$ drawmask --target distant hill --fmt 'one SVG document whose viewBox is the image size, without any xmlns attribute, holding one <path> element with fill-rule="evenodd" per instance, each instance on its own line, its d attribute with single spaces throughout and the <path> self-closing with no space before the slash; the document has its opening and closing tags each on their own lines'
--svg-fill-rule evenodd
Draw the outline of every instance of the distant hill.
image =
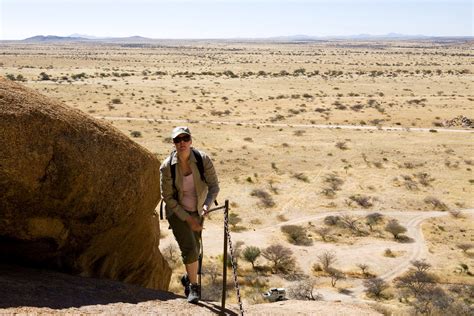
<svg viewBox="0 0 474 316">
<path fill-rule="evenodd" d="M 319 36 L 297 35 L 285 36 L 271 37 L 267 40 L 278 41 L 292 42 L 309 41 L 315 41 L 338 40 L 441 40 L 439 39 L 448 40 L 470 40 L 474 39 L 474 37 L 470 36 L 429 36 L 418 34 L 420 35 L 410 35 L 395 33 L 390 33 L 386 34 L 379 35 L 363 34 L 358 34 L 343 36 Z"/>
<path fill-rule="evenodd" d="M 84 34 L 75 33 L 68 36 L 69 37 L 77 37 L 89 39 L 100 39 L 105 37 L 95 36 Z"/>
<path fill-rule="evenodd" d="M 212 41 L 252 41 L 290 42 L 305 42 L 320 41 L 343 40 L 367 41 L 376 40 L 413 40 L 454 41 L 467 41 L 474 40 L 474 36 L 437 36 L 415 35 L 410 35 L 395 33 L 389 33 L 381 35 L 361 34 L 342 36 L 313 36 L 301 34 L 297 35 L 269 37 L 265 38 L 227 38 L 205 39 Z M 120 37 L 96 37 L 91 35 L 73 34 L 69 36 L 40 35 L 27 38 L 20 41 L 31 43 L 44 43 L 67 42 L 95 42 L 118 43 L 136 44 L 151 43 L 164 40 L 169 40 L 173 41 L 173 39 L 154 39 L 140 36 Z M 180 41 L 187 39 L 174 39 Z M 200 40 L 198 39 L 188 39 L 191 40 Z"/>
<path fill-rule="evenodd" d="M 87 38 L 77 37 L 64 37 L 52 35 L 42 36 L 44 35 L 37 35 L 39 36 L 35 36 L 24 39 L 23 42 L 55 42 L 76 41 L 88 41 L 88 39 Z"/>
<path fill-rule="evenodd" d="M 142 42 L 146 42 L 153 41 L 154 39 L 138 36 L 132 36 L 128 37 L 114 37 L 101 39 L 103 40 L 101 41 L 117 42 L 138 43 Z"/>
<path fill-rule="evenodd" d="M 153 39 L 148 38 L 139 36 L 123 37 L 111 37 L 107 38 L 95 37 L 86 35 L 82 36 L 76 36 L 80 34 L 75 34 L 70 36 L 61 36 L 49 35 L 45 36 L 41 35 L 30 37 L 23 40 L 21 42 L 38 43 L 71 42 L 83 41 L 90 42 L 105 42 L 128 43 L 139 43 L 152 41 Z"/>
</svg>

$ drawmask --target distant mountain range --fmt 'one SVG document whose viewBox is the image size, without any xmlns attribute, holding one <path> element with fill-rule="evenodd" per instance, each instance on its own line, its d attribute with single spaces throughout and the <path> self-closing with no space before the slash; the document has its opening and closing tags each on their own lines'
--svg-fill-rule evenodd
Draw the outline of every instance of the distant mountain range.
<svg viewBox="0 0 474 316">
<path fill-rule="evenodd" d="M 245 38 L 211 39 L 201 39 L 204 40 L 217 40 L 240 41 L 266 41 L 289 42 L 306 42 L 328 40 L 417 40 L 438 40 L 443 39 L 448 40 L 452 39 L 461 40 L 472 40 L 474 37 L 470 36 L 437 36 L 415 35 L 409 35 L 394 33 L 390 33 L 382 35 L 361 34 L 344 36 L 314 36 L 302 35 L 282 36 L 263 38 Z M 98 37 L 89 35 L 77 34 L 73 34 L 69 36 L 61 36 L 49 35 L 45 36 L 41 35 L 31 37 L 21 40 L 22 42 L 35 43 L 73 42 L 107 42 L 130 43 L 141 43 L 152 42 L 160 40 L 173 40 L 171 39 L 155 39 L 138 36 L 124 37 Z M 178 40 L 186 40 L 184 39 L 175 39 Z M 192 39 L 196 41 L 200 39 Z"/>
<path fill-rule="evenodd" d="M 49 35 L 45 36 L 41 35 L 31 37 L 21 40 L 23 42 L 29 42 L 33 43 L 44 42 L 46 43 L 51 42 L 94 42 L 98 41 L 115 42 L 124 42 L 128 43 L 133 42 L 135 43 L 140 42 L 144 42 L 153 41 L 153 39 L 143 37 L 139 36 L 123 37 L 97 37 L 85 35 L 74 34 L 70 36 L 61 36 Z"/>
<path fill-rule="evenodd" d="M 362 34 L 351 35 L 341 36 L 316 36 L 300 35 L 286 36 L 272 37 L 267 39 L 273 40 L 290 41 L 306 41 L 329 40 L 384 40 L 402 40 L 425 39 L 473 39 L 474 37 L 460 36 L 429 36 L 418 34 L 420 35 L 410 35 L 395 33 L 389 33 L 387 34 L 380 35 Z"/>
</svg>

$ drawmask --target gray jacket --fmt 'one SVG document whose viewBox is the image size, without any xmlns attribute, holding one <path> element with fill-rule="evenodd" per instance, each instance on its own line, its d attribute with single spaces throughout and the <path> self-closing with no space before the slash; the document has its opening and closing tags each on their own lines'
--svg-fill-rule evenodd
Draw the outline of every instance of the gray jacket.
<svg viewBox="0 0 474 316">
<path fill-rule="evenodd" d="M 171 162 L 171 166 L 172 168 L 176 167 L 176 178 L 175 184 L 178 191 L 178 200 L 176 200 L 174 196 L 172 178 L 170 166 L 170 155 L 165 159 L 161 165 L 160 169 L 161 179 L 160 183 L 162 198 L 165 203 L 166 217 L 176 214 L 181 220 L 185 221 L 189 215 L 180 204 L 183 198 L 183 193 L 182 189 L 183 185 L 183 176 L 178 165 L 179 163 L 177 155 L 175 153 Z M 201 180 L 200 174 L 198 168 L 197 161 L 192 150 L 189 159 L 189 164 L 193 174 L 194 185 L 195 185 L 197 196 L 197 209 L 200 215 L 202 215 L 202 206 L 206 204 L 209 208 L 216 198 L 220 189 L 219 188 L 218 180 L 212 161 L 206 153 L 199 151 L 203 161 L 205 182 Z"/>
</svg>

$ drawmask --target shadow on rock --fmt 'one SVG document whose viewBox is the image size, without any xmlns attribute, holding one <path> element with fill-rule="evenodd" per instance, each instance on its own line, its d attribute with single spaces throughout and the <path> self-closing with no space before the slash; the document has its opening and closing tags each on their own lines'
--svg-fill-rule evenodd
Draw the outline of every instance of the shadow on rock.
<svg viewBox="0 0 474 316">
<path fill-rule="evenodd" d="M 235 316 L 239 314 L 227 308 L 223 311 L 222 310 L 221 306 L 216 304 L 212 302 L 205 301 L 201 301 L 196 304 L 197 305 L 207 309 L 212 312 L 216 314 L 225 315 Z"/>
<path fill-rule="evenodd" d="M 120 302 L 133 304 L 153 300 L 165 301 L 182 297 L 169 292 L 154 290 L 110 280 L 88 278 L 64 274 L 48 270 L 43 270 L 10 265 L 0 263 L 0 308 L 20 307 L 24 306 L 37 307 L 46 307 L 54 309 L 59 309 L 92 305 L 102 305 Z"/>
</svg>

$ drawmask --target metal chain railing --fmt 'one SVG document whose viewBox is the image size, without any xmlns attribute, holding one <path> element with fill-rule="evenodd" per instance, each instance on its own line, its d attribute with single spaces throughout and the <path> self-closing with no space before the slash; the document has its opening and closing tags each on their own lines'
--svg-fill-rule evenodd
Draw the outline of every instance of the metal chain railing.
<svg viewBox="0 0 474 316">
<path fill-rule="evenodd" d="M 229 201 L 225 199 L 225 205 L 223 206 L 214 208 L 209 210 L 208 213 L 223 209 L 224 209 L 224 236 L 223 267 L 223 278 L 222 299 L 221 303 L 222 313 L 226 314 L 225 313 L 226 288 L 227 276 L 227 246 L 229 245 L 231 261 L 232 266 L 233 270 L 234 283 L 236 291 L 239 304 L 240 311 L 240 315 L 244 316 L 244 313 L 241 296 L 240 295 L 240 290 L 237 277 L 237 268 L 235 256 L 230 234 L 228 213 L 229 211 Z"/>
<path fill-rule="evenodd" d="M 238 302 L 239 303 L 240 315 L 244 316 L 244 313 L 241 296 L 240 295 L 240 289 L 237 277 L 237 270 L 236 261 L 234 256 L 235 254 L 233 249 L 229 228 L 228 213 L 227 209 L 224 213 L 224 218 L 225 232 L 224 232 L 227 236 L 230 254 L 230 256 L 233 272 L 234 284 L 236 291 Z M 227 264 L 226 262 L 223 264 Z"/>
</svg>

